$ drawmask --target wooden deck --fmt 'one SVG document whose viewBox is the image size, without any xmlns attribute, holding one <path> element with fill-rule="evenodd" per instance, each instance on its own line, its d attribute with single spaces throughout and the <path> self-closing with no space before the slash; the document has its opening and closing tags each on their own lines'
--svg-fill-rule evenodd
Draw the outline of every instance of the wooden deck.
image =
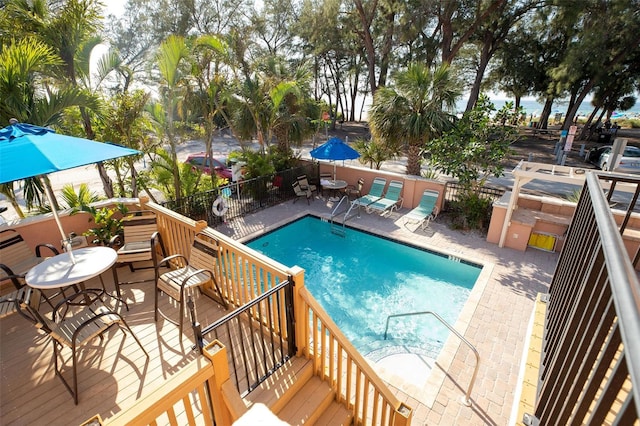
<svg viewBox="0 0 640 426">
<path fill-rule="evenodd" d="M 117 328 L 109 331 L 104 341 L 95 340 L 95 346 L 87 346 L 80 351 L 78 370 L 79 402 L 77 406 L 59 378 L 55 377 L 50 339 L 16 312 L 0 320 L 0 422 L 4 425 L 18 425 L 41 424 L 64 425 L 79 424 L 96 414 L 107 419 L 135 402 L 142 395 L 151 391 L 197 357 L 197 352 L 191 350 L 194 338 L 185 318 L 185 333 L 181 340 L 175 325 L 159 316 L 157 324 L 154 320 L 154 284 L 150 281 L 123 287 L 123 294 L 129 305 L 130 311 L 123 311 L 125 319 L 151 356 L 148 360 L 130 336 L 123 339 L 123 335 Z M 207 296 L 198 296 L 196 300 L 197 317 L 202 324 L 209 324 L 228 313 Z M 178 308 L 164 295 L 160 295 L 160 310 L 173 319 L 178 318 Z M 65 349 L 65 378 L 71 380 L 70 350 Z M 135 279 L 153 277 L 153 270 L 135 271 Z M 127 268 L 118 268 L 121 281 L 132 279 Z M 103 275 L 108 291 L 115 289 L 109 272 Z M 98 279 L 87 283 L 87 287 L 100 287 Z M 43 310 L 49 306 L 43 303 Z"/>
</svg>

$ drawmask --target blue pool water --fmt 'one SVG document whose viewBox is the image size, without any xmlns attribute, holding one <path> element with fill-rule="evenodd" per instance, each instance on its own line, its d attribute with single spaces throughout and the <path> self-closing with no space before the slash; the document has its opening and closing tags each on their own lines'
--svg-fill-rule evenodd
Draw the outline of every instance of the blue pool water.
<svg viewBox="0 0 640 426">
<path fill-rule="evenodd" d="M 481 270 L 480 266 L 457 260 L 451 260 L 445 255 L 420 249 L 349 228 L 345 238 L 330 233 L 330 224 L 312 216 L 307 216 L 246 243 L 252 248 L 287 266 L 297 265 L 305 269 L 305 285 L 360 352 L 373 358 L 385 356 L 401 347 L 408 347 L 435 358 L 450 332 L 430 315 L 392 319 L 389 328 L 389 339 L 385 342 L 384 335 L 387 315 L 421 311 L 435 311 L 449 323 L 454 324 Z"/>
</svg>

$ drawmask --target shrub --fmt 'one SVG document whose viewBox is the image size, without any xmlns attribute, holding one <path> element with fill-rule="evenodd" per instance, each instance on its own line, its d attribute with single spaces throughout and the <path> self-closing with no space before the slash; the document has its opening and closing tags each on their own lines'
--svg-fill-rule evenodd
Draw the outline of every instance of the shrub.
<svg viewBox="0 0 640 426">
<path fill-rule="evenodd" d="M 487 230 L 490 222 L 492 204 L 492 200 L 480 197 L 477 193 L 469 192 L 465 192 L 460 194 L 459 200 L 451 202 L 450 208 L 452 220 L 451 228 L 458 229 L 476 229 Z"/>
</svg>

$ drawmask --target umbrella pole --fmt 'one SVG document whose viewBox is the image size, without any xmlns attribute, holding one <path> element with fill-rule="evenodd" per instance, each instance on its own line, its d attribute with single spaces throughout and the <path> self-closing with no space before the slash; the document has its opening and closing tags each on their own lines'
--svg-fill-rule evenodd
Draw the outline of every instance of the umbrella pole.
<svg viewBox="0 0 640 426">
<path fill-rule="evenodd" d="M 45 190 L 45 194 L 49 201 L 54 218 L 60 233 L 66 249 L 69 254 L 71 260 L 75 265 L 75 260 L 72 252 L 72 248 L 68 238 L 65 234 L 57 211 L 54 206 L 53 199 L 53 195 L 51 192 L 49 187 L 43 179 L 41 179 Z"/>
<path fill-rule="evenodd" d="M 333 179 L 335 182 L 336 178 L 336 162 L 335 160 L 333 161 L 334 163 Z"/>
</svg>

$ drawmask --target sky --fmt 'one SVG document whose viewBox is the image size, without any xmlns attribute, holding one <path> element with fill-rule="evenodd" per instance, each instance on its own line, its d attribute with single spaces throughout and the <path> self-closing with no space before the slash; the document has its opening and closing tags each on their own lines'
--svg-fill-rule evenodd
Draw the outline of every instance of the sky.
<svg viewBox="0 0 640 426">
<path fill-rule="evenodd" d="M 107 0 L 103 3 L 105 3 L 105 14 L 111 14 L 115 15 L 119 17 L 124 13 L 125 5 L 128 0 Z"/>
</svg>

